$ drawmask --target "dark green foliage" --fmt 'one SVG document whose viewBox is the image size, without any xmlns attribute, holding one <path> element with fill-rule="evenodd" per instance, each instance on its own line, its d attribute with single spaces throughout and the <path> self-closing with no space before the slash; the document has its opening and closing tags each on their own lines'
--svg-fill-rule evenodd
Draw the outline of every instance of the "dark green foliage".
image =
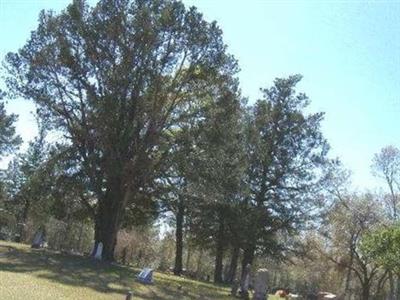
<svg viewBox="0 0 400 300">
<path fill-rule="evenodd" d="M 48 151 L 48 147 L 45 142 L 45 131 L 41 129 L 39 135 L 30 143 L 26 152 L 18 154 L 9 164 L 8 168 L 5 172 L 5 177 L 4 182 L 7 193 L 7 208 L 14 213 L 18 222 L 19 230 L 19 239 L 25 240 L 25 228 L 28 217 L 36 220 L 42 225 L 50 214 L 51 200 L 52 196 L 51 189 L 53 185 L 51 178 L 52 173 L 47 164 Z"/>
<path fill-rule="evenodd" d="M 216 216 L 213 212 L 221 211 L 218 207 L 225 204 L 225 209 L 238 189 L 241 175 L 235 169 L 240 161 L 235 157 L 242 155 L 238 147 L 241 113 L 240 99 L 237 90 L 237 83 L 233 80 L 226 80 L 220 92 L 215 98 L 205 97 L 201 100 L 202 105 L 188 108 L 188 116 L 185 120 L 181 121 L 173 133 L 176 142 L 173 147 L 164 171 L 160 179 L 163 203 L 168 211 L 172 212 L 176 228 L 177 252 L 177 259 L 174 273 L 180 274 L 182 267 L 183 232 L 188 230 L 195 241 L 203 246 L 212 244 L 216 234 L 218 225 Z"/>
<path fill-rule="evenodd" d="M 208 244 L 213 247 L 216 258 L 214 277 L 214 282 L 222 282 L 223 261 L 224 255 L 230 247 L 238 245 L 237 236 L 232 227 L 239 220 L 235 218 L 235 210 L 238 209 L 237 203 L 241 197 L 243 190 L 242 180 L 246 165 L 242 135 L 242 117 L 243 109 L 239 95 L 234 88 L 220 95 L 215 104 L 207 106 L 204 115 L 204 120 L 200 124 L 196 146 L 193 152 L 193 165 L 195 172 L 191 182 L 193 186 L 193 192 L 197 197 L 197 201 L 191 206 L 190 217 L 190 230 L 198 244 L 203 247 Z"/>
<path fill-rule="evenodd" d="M 42 12 L 39 19 L 39 25 L 23 48 L 7 55 L 6 66 L 9 74 L 8 87 L 16 94 L 33 101 L 39 106 L 39 114 L 55 129 L 64 133 L 66 144 L 75 157 L 73 170 L 88 180 L 87 186 L 97 201 L 90 204 L 96 215 L 96 241 L 104 243 L 104 258 L 112 259 L 118 229 L 124 221 L 125 212 L 138 209 L 144 197 L 146 203 L 155 199 L 151 197 L 153 182 L 171 147 L 171 132 L 179 121 L 186 116 L 187 108 L 205 96 L 212 97 L 219 94 L 219 85 L 237 71 L 236 62 L 226 54 L 221 32 L 215 23 L 207 23 L 194 8 L 186 9 L 182 3 L 173 1 L 122 1 L 102 0 L 92 9 L 83 1 L 75 1 L 58 15 L 52 12 Z"/>
<path fill-rule="evenodd" d="M 232 253 L 232 269 L 236 268 L 239 248 L 243 249 L 243 265 L 251 263 L 256 252 L 277 256 L 286 250 L 285 239 L 305 228 L 318 212 L 317 194 L 323 186 L 328 147 L 320 131 L 323 113 L 305 114 L 309 99 L 303 94 L 296 94 L 295 87 L 302 77 L 297 75 L 275 80 L 273 87 L 263 90 L 263 99 L 248 107 L 243 104 L 235 75 L 238 69 L 235 59 L 227 54 L 221 31 L 215 23 L 207 23 L 195 8 L 186 9 L 180 1 L 101 0 L 92 8 L 84 1 L 76 0 L 59 14 L 50 11 L 41 13 L 38 26 L 26 44 L 16 53 L 8 53 L 4 67 L 8 72 L 7 85 L 11 93 L 31 100 L 38 106 L 38 115 L 42 122 L 61 137 L 51 151 L 40 150 L 40 136 L 31 146 L 29 151 L 10 167 L 10 178 L 16 178 L 9 186 L 11 196 L 27 206 L 30 202 L 41 203 L 56 218 L 69 224 L 76 219 L 94 222 L 96 248 L 101 241 L 104 246 L 103 258 L 112 261 L 119 228 L 153 223 L 160 210 L 170 212 L 176 227 L 177 256 L 175 272 L 181 274 L 184 233 L 189 228 L 192 244 L 212 247 L 216 257 L 215 281 L 221 282 L 224 254 Z"/>
<path fill-rule="evenodd" d="M 320 113 L 307 115 L 304 111 L 309 102 L 307 95 L 295 92 L 295 86 L 301 79 L 300 74 L 284 79 L 276 79 L 272 88 L 262 90 L 264 98 L 260 100 L 248 111 L 246 129 L 246 150 L 249 166 L 244 179 L 249 192 L 242 202 L 242 224 L 245 254 L 244 261 L 251 262 L 257 250 L 273 255 L 285 250 L 284 241 L 284 236 L 294 234 L 305 227 L 317 210 L 317 193 L 321 186 L 325 166 L 328 161 L 326 157 L 328 146 L 320 130 L 320 123 L 324 115 Z M 276 239 L 278 233 L 280 237 L 280 242 Z"/>
<path fill-rule="evenodd" d="M 16 135 L 14 123 L 16 122 L 17 118 L 16 114 L 7 115 L 4 105 L 4 103 L 0 102 L 0 155 L 8 154 L 16 148 L 22 141 L 20 137 Z M 0 101 L 4 98 L 4 94 L 0 89 Z"/>
</svg>

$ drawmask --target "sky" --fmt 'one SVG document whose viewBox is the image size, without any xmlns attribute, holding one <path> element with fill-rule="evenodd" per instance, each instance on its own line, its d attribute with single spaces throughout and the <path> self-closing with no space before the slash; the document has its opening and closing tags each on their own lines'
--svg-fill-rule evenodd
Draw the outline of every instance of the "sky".
<svg viewBox="0 0 400 300">
<path fill-rule="evenodd" d="M 259 89 L 271 86 L 274 78 L 297 74 L 305 76 L 298 86 L 298 91 L 305 92 L 311 99 L 310 112 L 325 112 L 322 130 L 331 147 L 330 157 L 339 157 L 345 167 L 352 171 L 353 188 L 359 190 L 375 190 L 383 184 L 371 174 L 371 162 L 374 154 L 387 145 L 400 146 L 400 1 L 308 1 L 230 0 L 184 0 L 184 4 L 197 6 L 207 21 L 216 20 L 224 33 L 224 39 L 230 53 L 237 57 L 241 70 L 239 76 L 243 96 L 248 97 L 250 104 L 261 97 Z M 0 0 L 0 60 L 8 51 L 15 51 L 25 43 L 31 31 L 36 28 L 38 14 L 41 9 L 52 9 L 58 11 L 67 5 L 70 1 L 58 0 Z M 25 141 L 32 139 L 37 132 L 34 117 L 30 112 L 35 110 L 33 105 L 25 100 L 11 100 L 7 105 L 8 111 L 19 115 L 17 130 Z M 8 160 L 3 158 L 0 167 L 4 167 Z"/>
</svg>

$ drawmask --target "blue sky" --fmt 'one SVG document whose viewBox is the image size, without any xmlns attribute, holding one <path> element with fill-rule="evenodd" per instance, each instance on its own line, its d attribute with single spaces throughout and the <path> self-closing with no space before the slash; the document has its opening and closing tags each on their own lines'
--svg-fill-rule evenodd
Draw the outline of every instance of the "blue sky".
<svg viewBox="0 0 400 300">
<path fill-rule="evenodd" d="M 185 0 L 185 4 L 197 6 L 207 20 L 216 20 L 224 32 L 224 37 L 230 51 L 239 61 L 241 71 L 239 75 L 243 95 L 249 98 L 251 102 L 260 97 L 259 88 L 270 86 L 274 78 L 299 73 L 304 77 L 298 89 L 307 93 L 312 102 L 310 111 L 324 111 L 326 115 L 323 124 L 323 131 L 332 148 L 331 155 L 338 156 L 353 173 L 353 184 L 356 189 L 375 189 L 380 183 L 371 175 L 370 167 L 373 154 L 379 151 L 382 147 L 391 144 L 400 147 L 400 1 L 312 1 L 200 0 Z M 0 57 L 9 51 L 14 51 L 24 44 L 31 30 L 35 28 L 38 14 L 41 8 L 60 10 L 70 1 L 52 0 L 0 0 Z M 36 133 L 34 118 L 29 112 L 35 108 L 26 101 L 18 100 L 9 103 L 7 109 L 20 115 L 17 130 L 25 140 L 31 139 Z"/>
</svg>

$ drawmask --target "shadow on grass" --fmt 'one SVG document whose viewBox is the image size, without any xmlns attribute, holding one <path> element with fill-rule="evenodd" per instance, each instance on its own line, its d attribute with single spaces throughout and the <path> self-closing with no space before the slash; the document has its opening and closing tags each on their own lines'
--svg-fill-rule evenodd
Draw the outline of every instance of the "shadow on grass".
<svg viewBox="0 0 400 300">
<path fill-rule="evenodd" d="M 221 299 L 225 298 L 221 291 L 221 287 L 215 286 L 211 284 L 184 279 L 164 274 L 155 274 L 155 284 L 145 286 L 135 281 L 138 270 L 126 267 L 94 260 L 86 257 L 67 255 L 55 252 L 40 249 L 36 250 L 28 248 L 7 246 L 0 245 L 0 271 L 19 273 L 30 273 L 30 275 L 60 284 L 65 285 L 90 288 L 102 293 L 114 293 L 125 295 L 129 290 L 133 290 L 135 296 L 141 297 L 143 299 L 184 299 L 191 300 L 198 299 L 201 294 L 204 298 L 202 299 Z M 178 290 L 178 286 L 182 286 L 182 290 Z"/>
<path fill-rule="evenodd" d="M 70 256 L 43 250 L 32 250 L 18 249 L 14 248 L 13 251 L 9 251 L 0 262 L 0 269 L 3 271 L 21 273 L 30 273 L 34 276 L 69 285 L 86 286 L 105 293 L 112 292 L 122 293 L 128 290 L 129 279 L 134 278 L 135 274 L 134 270 L 129 270 L 109 264 L 102 263 L 78 256 Z M 121 285 L 127 287 L 126 289 L 109 287 L 113 284 Z"/>
<path fill-rule="evenodd" d="M 14 247 L 6 245 L 0 245 L 0 257 L 3 256 L 9 255 L 12 252 L 17 250 Z"/>
</svg>

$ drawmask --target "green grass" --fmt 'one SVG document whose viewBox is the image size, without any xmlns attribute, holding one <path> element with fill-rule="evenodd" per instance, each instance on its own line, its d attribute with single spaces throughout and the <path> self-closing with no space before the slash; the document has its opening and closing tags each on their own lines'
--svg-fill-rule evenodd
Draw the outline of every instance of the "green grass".
<svg viewBox="0 0 400 300">
<path fill-rule="evenodd" d="M 89 299 L 102 300 L 123 300 L 128 291 L 133 291 L 134 299 L 146 300 L 150 299 L 159 300 L 163 299 L 186 300 L 202 299 L 235 299 L 229 296 L 229 287 L 215 285 L 211 283 L 207 283 L 155 272 L 153 285 L 144 285 L 135 281 L 136 275 L 140 270 L 122 266 L 100 262 L 87 258 L 62 254 L 47 250 L 33 250 L 27 245 L 0 241 L 0 299 L 14 300 L 18 299 L 71 300 Z M 269 300 L 274 300 L 274 296 L 270 296 Z M 178 286 L 182 286 L 182 290 L 178 290 Z"/>
</svg>

